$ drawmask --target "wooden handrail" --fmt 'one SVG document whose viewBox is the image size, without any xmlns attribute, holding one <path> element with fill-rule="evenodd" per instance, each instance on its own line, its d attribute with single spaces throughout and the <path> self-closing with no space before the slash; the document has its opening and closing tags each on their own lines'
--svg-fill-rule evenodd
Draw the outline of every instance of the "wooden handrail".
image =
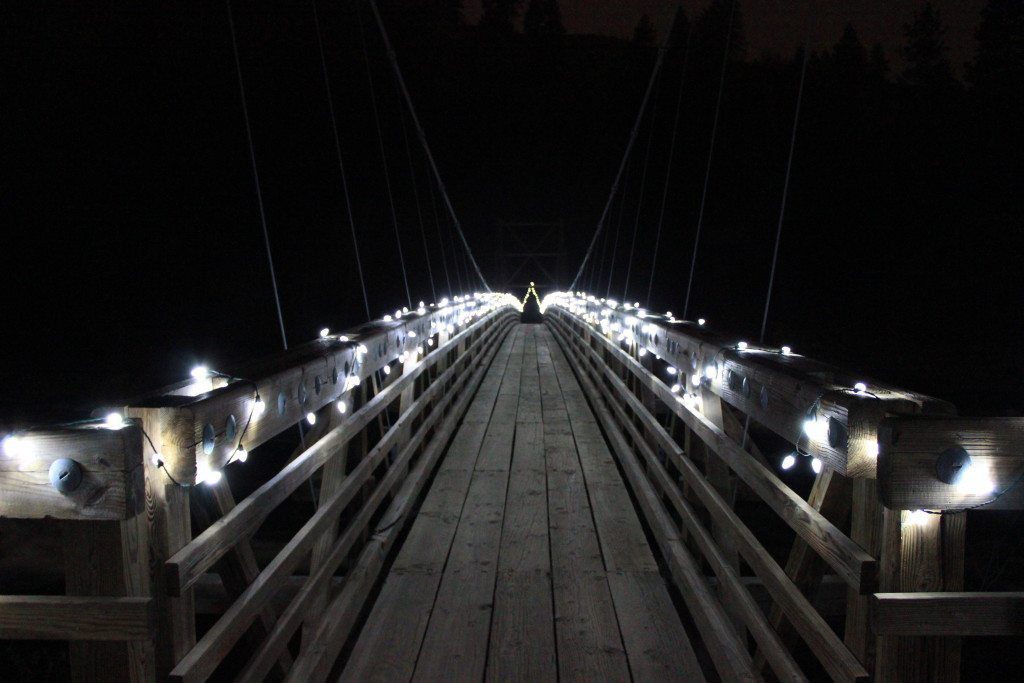
<svg viewBox="0 0 1024 683">
<path fill-rule="evenodd" d="M 894 636 L 1024 636 L 1024 592 L 913 592 L 909 593 L 875 593 L 871 601 L 871 621 L 874 632 L 879 635 Z"/>
<path fill-rule="evenodd" d="M 179 595 L 190 586 L 238 541 L 251 535 L 271 512 L 315 472 L 343 448 L 347 441 L 367 425 L 409 385 L 448 351 L 456 347 L 491 319 L 486 318 L 468 328 L 431 354 L 414 369 L 383 389 L 367 403 L 296 458 L 223 517 L 173 555 L 166 563 L 167 590 L 170 595 Z M 428 390 L 432 396 L 440 391 L 439 387 L 458 372 L 459 367 L 467 361 L 464 354 Z M 392 430 L 388 439 L 394 439 L 398 431 Z M 422 401 L 416 411 L 422 409 Z"/>
<path fill-rule="evenodd" d="M 326 562 L 310 580 L 310 590 L 301 592 L 294 600 L 285 617 L 279 618 L 267 642 L 274 647 L 264 648 L 264 653 L 273 652 L 273 656 L 259 661 L 272 665 L 284 650 L 276 645 L 286 645 L 316 587 L 337 567 L 394 484 L 398 483 L 405 465 L 421 445 L 427 434 L 454 396 L 453 391 L 441 392 L 448 380 L 473 361 L 479 363 L 488 350 L 492 349 L 510 320 L 506 319 L 506 324 L 493 325 L 478 339 L 410 405 L 350 474 L 329 499 L 323 500 L 315 513 L 203 637 L 175 667 L 171 674 L 173 680 L 194 681 L 205 680 L 216 668 L 275 592 L 280 580 L 288 575 L 337 516 L 353 499 L 395 445 L 401 445 L 401 450 L 368 500 L 363 502 L 357 515 Z M 202 563 L 207 565 L 226 543 L 237 542 L 238 537 L 231 533 L 234 519 L 254 519 L 249 512 L 234 514 L 257 494 L 252 494 L 222 520 L 225 524 L 211 527 L 201 536 L 174 557 L 189 561 L 179 566 L 173 557 L 167 564 L 168 574 L 178 574 L 180 585 L 187 587 L 198 579 L 197 564 L 191 560 L 195 551 L 201 552 Z M 292 463 L 310 460 L 309 453 L 335 433 L 354 434 L 347 422 L 312 446 Z M 398 444 L 399 436 L 408 434 L 408 428 L 426 407 L 432 408 L 406 443 Z M 387 401 L 386 397 L 377 407 L 370 406 L 359 419 L 366 423 Z M 396 381 L 387 390 L 400 391 L 403 385 Z M 280 487 L 282 479 L 276 477 L 267 483 Z M 297 476 L 293 473 L 288 479 L 290 487 Z M 327 457 L 337 453 L 336 442 Z M 317 468 L 303 467 L 310 475 Z M 187 575 L 181 574 L 181 567 L 190 569 Z M 283 637 L 283 631 L 290 627 L 289 636 Z M 271 510 L 263 509 L 264 516 Z"/>
<path fill-rule="evenodd" d="M 115 641 L 145 640 L 153 637 L 155 630 L 155 617 L 152 598 L 0 595 L 0 639 L 37 639 Z"/>
<path fill-rule="evenodd" d="M 634 445 L 649 453 L 647 473 L 654 472 L 664 490 L 674 490 L 664 470 L 621 404 L 625 402 L 643 424 L 644 430 L 655 438 L 714 519 L 728 528 L 743 556 L 761 579 L 822 664 L 836 680 L 858 680 L 868 677 L 866 671 L 742 521 L 696 468 L 679 446 L 610 368 L 595 364 L 594 350 L 577 337 L 574 345 L 569 330 L 559 333 L 562 343 L 586 358 L 589 371 L 615 392 L 608 397 L 590 386 L 592 404 L 602 400 L 618 415 L 618 424 L 623 425 L 631 432 Z M 740 608 L 747 624 L 769 662 L 781 679 L 791 680 L 802 676 L 779 642 L 745 589 L 737 588 L 748 600 L 747 609 Z M 710 538 L 700 539 L 706 532 L 689 507 L 677 492 L 670 499 L 699 544 L 710 549 L 715 547 Z M 575 357 L 567 353 L 579 376 L 583 374 Z M 718 578 L 728 580 L 729 573 L 723 569 Z M 713 566 L 712 553 L 704 552 Z M 565 326 L 563 322 L 556 322 L 556 327 Z M 630 458 L 627 448 L 625 458 Z"/>
</svg>

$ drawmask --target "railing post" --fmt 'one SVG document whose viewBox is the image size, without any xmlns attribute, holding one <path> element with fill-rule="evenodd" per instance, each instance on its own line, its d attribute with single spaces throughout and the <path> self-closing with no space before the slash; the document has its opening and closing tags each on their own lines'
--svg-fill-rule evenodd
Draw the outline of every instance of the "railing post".
<svg viewBox="0 0 1024 683">
<path fill-rule="evenodd" d="M 195 428 L 189 411 L 170 408 L 132 408 L 127 411 L 130 416 L 141 418 L 144 432 L 150 440 L 144 440 L 143 464 L 146 484 L 146 510 L 144 514 L 145 532 L 139 531 L 138 538 L 148 541 L 149 580 L 157 616 L 157 634 L 155 642 L 155 670 L 157 679 L 164 679 L 174 666 L 196 643 L 194 590 L 186 589 L 179 598 L 169 596 L 163 569 L 165 561 L 192 539 L 188 489 L 174 482 L 167 470 L 174 472 L 176 481 L 192 482 L 195 476 Z M 157 467 L 149 441 L 158 449 L 163 466 Z"/>
<path fill-rule="evenodd" d="M 957 591 L 963 588 L 964 568 L 963 564 L 965 517 L 963 513 L 921 514 L 905 510 L 884 509 L 881 544 L 879 592 Z M 960 637 L 878 636 L 876 642 L 875 679 L 881 681 L 959 681 L 961 642 Z"/>
</svg>

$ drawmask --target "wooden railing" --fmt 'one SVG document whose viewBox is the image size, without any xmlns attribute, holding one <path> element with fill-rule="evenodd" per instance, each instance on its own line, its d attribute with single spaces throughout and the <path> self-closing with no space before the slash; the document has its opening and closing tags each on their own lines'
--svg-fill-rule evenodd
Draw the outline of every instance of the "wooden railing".
<svg viewBox="0 0 1024 683">
<path fill-rule="evenodd" d="M 1022 633 L 1021 594 L 963 593 L 964 508 L 981 505 L 1020 508 L 1022 499 L 1014 486 L 1024 470 L 1023 420 L 957 418 L 951 404 L 847 373 L 783 349 L 760 348 L 714 334 L 701 322 L 688 322 L 584 295 L 561 293 L 544 298 L 545 313 L 588 396 L 720 675 L 726 680 L 759 678 L 766 666 L 781 680 L 805 679 L 791 653 L 800 639 L 834 680 L 902 680 L 957 679 L 960 662 L 960 636 Z M 818 472 L 807 499 L 792 491 L 758 449 L 754 436 L 767 430 L 789 442 L 798 455 L 813 459 Z M 738 494 L 763 502 L 794 532 L 795 541 L 783 567 L 733 508 Z M 810 600 L 828 569 L 847 585 L 846 619 L 840 637 L 814 608 Z M 936 459 L 949 447 L 965 447 L 984 482 L 974 488 L 945 484 L 936 477 Z M 740 571 L 742 557 L 773 601 L 767 614 L 756 604 Z M 961 608 L 966 617 L 953 626 L 944 617 Z M 716 578 L 711 589 L 700 562 L 709 564 Z M 914 619 L 898 619 L 900 609 Z"/>
<path fill-rule="evenodd" d="M 211 371 L 113 410 L 125 420 L 98 420 L 60 429 L 20 430 L 6 437 L 0 469 L 0 513 L 9 518 L 64 517 L 67 596 L 0 596 L 0 639 L 70 639 L 72 672 L 87 680 L 203 680 L 222 673 L 218 668 L 239 641 L 246 640 L 245 664 L 235 673 L 245 680 L 260 680 L 268 674 L 302 681 L 326 677 L 418 495 L 443 451 L 498 345 L 519 314 L 518 302 L 508 295 L 476 295 L 402 312 L 342 334 L 329 334 L 278 356 L 223 373 Z M 298 448 L 284 468 L 236 504 L 225 474 L 262 455 L 258 447 L 301 422 L 309 425 Z M 300 487 L 316 488 L 314 513 L 268 560 L 257 561 L 252 535 Z M 195 590 L 219 574 L 220 615 L 197 639 Z M 61 490 L 51 482 L 51 466 L 67 466 L 80 481 Z M 300 564 L 309 564 L 298 585 L 293 574 Z M 297 656 L 288 647 L 301 629 Z"/>
</svg>

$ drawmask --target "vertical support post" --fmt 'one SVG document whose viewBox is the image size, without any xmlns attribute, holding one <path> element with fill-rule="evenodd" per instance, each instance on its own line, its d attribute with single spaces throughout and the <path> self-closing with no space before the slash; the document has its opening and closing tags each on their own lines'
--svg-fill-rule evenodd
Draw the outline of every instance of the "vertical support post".
<svg viewBox="0 0 1024 683">
<path fill-rule="evenodd" d="M 964 514 L 936 514 L 916 515 L 909 511 L 895 511 L 884 509 L 883 520 L 880 592 L 955 591 L 963 589 Z M 876 680 L 895 681 L 959 681 L 961 639 L 954 637 L 905 637 L 879 636 L 876 641 Z"/>
<path fill-rule="evenodd" d="M 196 643 L 194 591 L 188 588 L 179 598 L 168 595 L 164 573 L 164 562 L 192 539 L 189 503 L 189 489 L 176 484 L 164 469 L 157 467 L 153 460 L 149 442 L 145 440 L 143 463 L 146 487 L 145 536 L 140 532 L 139 537 L 148 540 L 149 579 L 157 618 L 157 635 L 155 645 L 155 669 L 157 679 L 165 679 L 174 665 L 184 657 Z M 187 411 L 173 408 L 132 408 L 127 411 L 129 416 L 141 418 L 144 431 L 159 451 L 166 468 L 174 473 L 177 481 L 194 482 L 196 468 L 195 453 L 195 428 L 191 414 Z"/>
<path fill-rule="evenodd" d="M 878 499 L 876 479 L 856 478 L 851 481 L 851 515 L 850 538 L 872 556 L 878 558 L 881 554 L 881 544 L 884 510 Z M 862 595 L 848 588 L 844 641 L 846 645 L 868 671 L 873 671 L 875 655 L 875 640 L 870 628 L 869 595 Z M 888 571 L 880 568 L 880 580 Z"/>
<path fill-rule="evenodd" d="M 152 589 L 149 562 L 148 531 L 145 513 L 123 521 L 66 521 L 61 523 L 61 531 L 64 537 L 66 594 L 77 596 L 148 597 Z M 72 681 L 125 681 L 140 682 L 155 680 L 156 674 L 153 641 L 106 642 L 100 641 L 70 641 L 69 648 Z"/>
</svg>

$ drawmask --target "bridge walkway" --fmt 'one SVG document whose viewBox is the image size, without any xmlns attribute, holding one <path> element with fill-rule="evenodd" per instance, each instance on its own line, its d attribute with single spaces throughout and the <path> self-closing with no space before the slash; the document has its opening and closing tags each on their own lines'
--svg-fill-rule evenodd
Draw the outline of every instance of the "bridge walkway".
<svg viewBox="0 0 1024 683">
<path fill-rule="evenodd" d="M 344 665 L 340 680 L 603 680 L 703 680 L 702 672 L 611 454 L 560 347 L 544 325 L 519 324 L 505 338 L 448 451 Z"/>
</svg>

